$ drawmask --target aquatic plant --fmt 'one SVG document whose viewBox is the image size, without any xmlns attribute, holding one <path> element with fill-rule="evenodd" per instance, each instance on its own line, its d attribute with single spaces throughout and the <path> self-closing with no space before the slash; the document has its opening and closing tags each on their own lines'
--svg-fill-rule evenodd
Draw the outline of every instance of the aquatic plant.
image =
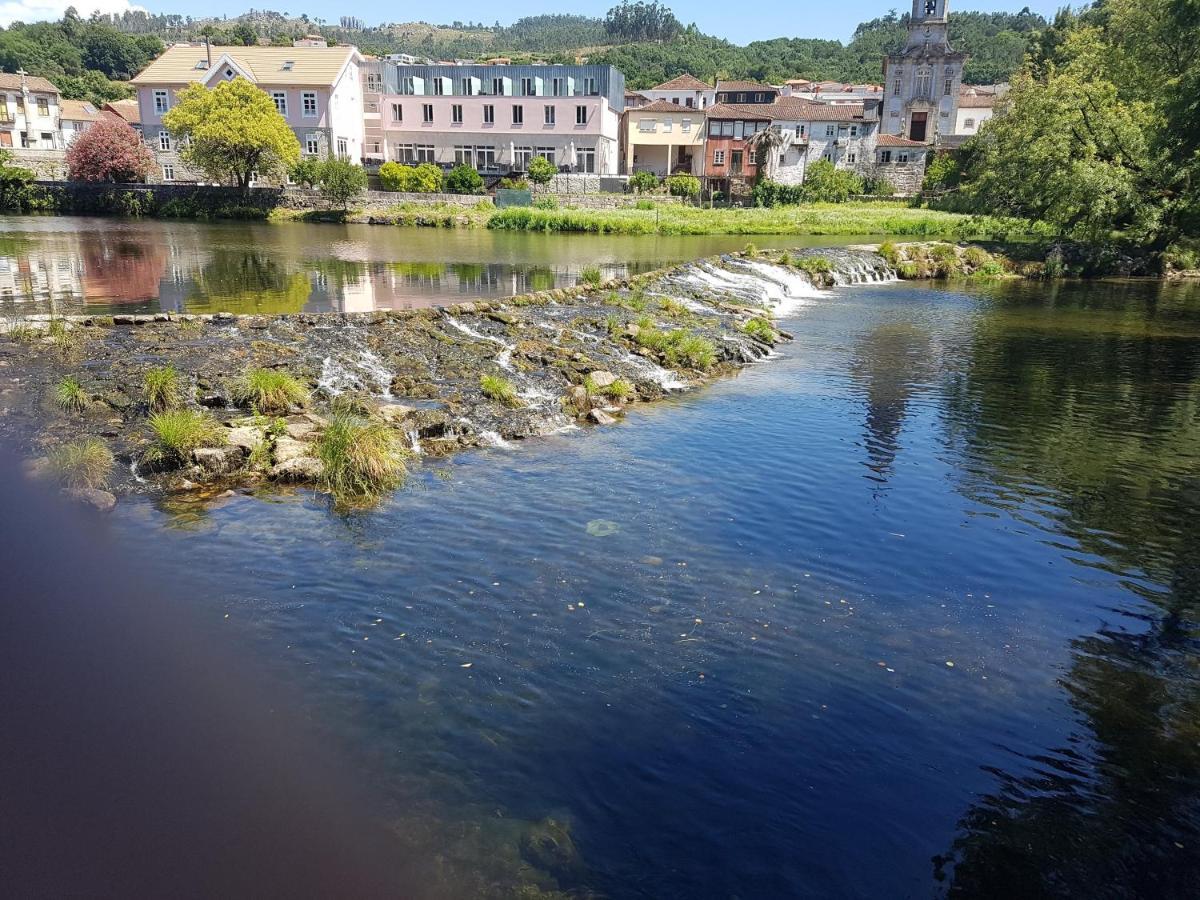
<svg viewBox="0 0 1200 900">
<path fill-rule="evenodd" d="M 154 442 L 143 452 L 142 459 L 149 464 L 180 463 L 186 461 L 192 451 L 203 447 L 220 446 L 227 442 L 226 430 L 208 413 L 192 410 L 166 410 L 150 416 L 149 423 Z"/>
<path fill-rule="evenodd" d="M 150 409 L 155 412 L 160 412 L 173 409 L 181 405 L 181 396 L 179 382 L 179 373 L 172 365 L 151 368 L 146 373 L 143 380 L 144 397 Z"/>
<path fill-rule="evenodd" d="M 742 252 L 748 256 L 755 256 L 759 253 L 757 246 L 753 243 L 746 243 Z"/>
<path fill-rule="evenodd" d="M 99 438 L 89 437 L 55 448 L 49 455 L 50 470 L 59 483 L 69 489 L 97 489 L 106 485 L 114 466 L 114 458 L 106 443 Z"/>
<path fill-rule="evenodd" d="M 480 386 L 485 396 L 506 406 L 515 408 L 522 404 L 517 396 L 515 387 L 512 382 L 505 378 L 495 375 L 485 374 L 480 377 Z"/>
<path fill-rule="evenodd" d="M 649 317 L 643 317 L 637 321 L 638 331 L 634 339 L 639 345 L 658 352 L 670 366 L 684 365 L 695 369 L 706 370 L 716 363 L 717 355 L 715 345 L 705 337 L 682 329 L 667 331 L 657 328 Z"/>
<path fill-rule="evenodd" d="M 259 367 L 250 369 L 234 384 L 232 394 L 234 401 L 239 405 L 253 408 L 263 414 L 280 414 L 289 412 L 293 407 L 303 406 L 308 402 L 309 393 L 305 385 L 285 370 Z"/>
<path fill-rule="evenodd" d="M 78 379 L 73 376 L 66 376 L 58 384 L 55 389 L 54 398 L 55 404 L 63 411 L 68 413 L 81 412 L 86 409 L 90 401 L 89 395 L 83 388 Z"/>
<path fill-rule="evenodd" d="M 343 413 L 337 413 L 332 417 L 316 442 L 316 454 L 323 466 L 323 483 L 335 496 L 346 498 L 375 496 L 402 483 L 407 473 L 405 462 L 406 454 L 397 439 L 395 432 L 383 423 L 373 422 Z"/>
<path fill-rule="evenodd" d="M 769 321 L 760 317 L 754 317 L 741 326 L 741 330 L 749 336 L 765 343 L 774 343 L 776 336 L 775 329 Z"/>
<path fill-rule="evenodd" d="M 887 241 L 880 245 L 878 252 L 891 269 L 896 269 L 902 261 L 901 254 L 899 249 L 893 241 Z"/>
<path fill-rule="evenodd" d="M 593 286 L 599 286 L 603 280 L 603 274 L 597 266 L 588 266 L 583 269 L 580 274 L 580 280 L 584 283 Z"/>
</svg>

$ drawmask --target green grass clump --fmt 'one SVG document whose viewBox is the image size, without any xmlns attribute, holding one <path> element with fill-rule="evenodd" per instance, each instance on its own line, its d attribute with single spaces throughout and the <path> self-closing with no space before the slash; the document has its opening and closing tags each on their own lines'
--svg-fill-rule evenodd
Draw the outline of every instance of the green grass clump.
<svg viewBox="0 0 1200 900">
<path fill-rule="evenodd" d="M 69 413 L 81 412 L 89 406 L 90 399 L 88 394 L 83 388 L 80 382 L 73 376 L 65 376 L 56 387 L 54 397 L 56 405 L 63 411 Z"/>
<path fill-rule="evenodd" d="M 760 317 L 756 317 L 751 319 L 741 326 L 741 330 L 749 336 L 765 343 L 774 344 L 776 337 L 776 333 L 774 328 L 768 320 Z"/>
<path fill-rule="evenodd" d="M 72 345 L 74 336 L 68 327 L 66 320 L 61 318 L 53 318 L 48 322 L 47 329 L 47 334 L 52 340 L 54 344 L 60 348 L 65 348 Z"/>
<path fill-rule="evenodd" d="M 627 380 L 618 378 L 600 391 L 605 396 L 611 399 L 623 402 L 636 394 L 634 386 Z"/>
<path fill-rule="evenodd" d="M 114 466 L 114 457 L 105 442 L 98 438 L 89 437 L 57 448 L 50 453 L 50 470 L 58 481 L 67 489 L 98 489 L 106 485 Z"/>
<path fill-rule="evenodd" d="M 309 392 L 299 380 L 284 370 L 268 368 L 254 368 L 246 372 L 233 387 L 233 399 L 239 405 L 253 408 L 264 414 L 283 414 L 298 406 L 304 406 L 308 400 Z"/>
<path fill-rule="evenodd" d="M 316 442 L 316 454 L 323 464 L 323 483 L 337 497 L 372 497 L 400 485 L 406 476 L 405 453 L 392 430 L 383 423 L 369 421 L 348 414 L 335 414 Z"/>
<path fill-rule="evenodd" d="M 485 396 L 506 406 L 515 408 L 521 405 L 514 386 L 512 382 L 500 376 L 484 374 L 480 379 L 480 386 Z"/>
<path fill-rule="evenodd" d="M 755 256 L 759 253 L 757 246 L 753 243 L 746 243 L 742 252 L 747 256 Z"/>
<path fill-rule="evenodd" d="M 639 330 L 635 340 L 639 345 L 658 352 L 670 366 L 686 366 L 693 369 L 706 370 L 715 364 L 717 358 L 715 345 L 706 338 L 683 329 L 676 329 L 668 331 L 657 328 L 648 317 L 644 317 L 637 322 Z"/>
<path fill-rule="evenodd" d="M 227 442 L 226 430 L 207 413 L 191 410 L 167 410 L 152 415 L 148 421 L 155 441 L 143 452 L 143 460 L 152 464 L 170 462 L 183 463 L 193 450 L 204 447 L 220 446 Z"/>
<path fill-rule="evenodd" d="M 580 280 L 584 283 L 593 286 L 599 286 L 603 280 L 603 274 L 598 266 L 588 266 L 583 269 L 580 274 Z"/>
<path fill-rule="evenodd" d="M 878 252 L 891 269 L 896 269 L 902 261 L 900 251 L 894 242 L 887 241 L 880 245 Z"/>
<path fill-rule="evenodd" d="M 14 342 L 27 344 L 32 343 L 40 337 L 41 331 L 24 320 L 17 320 L 11 322 L 9 327 L 6 332 L 9 339 Z"/>
<path fill-rule="evenodd" d="M 796 259 L 794 263 L 795 267 L 811 275 L 818 274 L 825 274 L 830 272 L 834 269 L 831 263 L 826 257 L 815 257 L 809 256 Z"/>
<path fill-rule="evenodd" d="M 171 365 L 152 368 L 146 372 L 143 381 L 144 397 L 151 411 L 161 412 L 177 408 L 181 405 L 181 397 L 179 373 Z"/>
<path fill-rule="evenodd" d="M 684 303 L 672 298 L 663 298 L 660 302 L 660 308 L 667 315 L 675 317 L 686 317 L 690 315 L 691 311 Z"/>
</svg>

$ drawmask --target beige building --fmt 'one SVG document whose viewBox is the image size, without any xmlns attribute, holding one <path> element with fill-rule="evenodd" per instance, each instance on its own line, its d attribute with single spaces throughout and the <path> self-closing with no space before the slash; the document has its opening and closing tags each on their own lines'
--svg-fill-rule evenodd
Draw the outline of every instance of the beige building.
<svg viewBox="0 0 1200 900">
<path fill-rule="evenodd" d="M 643 106 L 626 111 L 622 131 L 623 175 L 641 171 L 649 171 L 661 177 L 680 172 L 699 175 L 703 173 L 705 149 L 706 119 L 704 110 L 662 100 L 657 100 Z"/>
<path fill-rule="evenodd" d="M 20 72 L 14 73 L 0 73 L 0 147 L 35 150 L 62 150 L 62 141 L 59 133 L 60 97 L 58 89 L 48 80 Z"/>
</svg>

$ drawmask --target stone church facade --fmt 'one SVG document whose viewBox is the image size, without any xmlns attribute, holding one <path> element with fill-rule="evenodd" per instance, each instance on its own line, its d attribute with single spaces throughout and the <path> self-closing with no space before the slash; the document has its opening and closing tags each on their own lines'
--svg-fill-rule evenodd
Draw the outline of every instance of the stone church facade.
<svg viewBox="0 0 1200 900">
<path fill-rule="evenodd" d="M 886 57 L 884 65 L 884 97 L 881 132 L 901 136 L 911 140 L 936 145 L 940 140 L 954 133 L 957 120 L 959 95 L 966 55 L 951 48 L 948 37 L 948 0 L 913 0 L 907 44 L 900 52 Z"/>
</svg>

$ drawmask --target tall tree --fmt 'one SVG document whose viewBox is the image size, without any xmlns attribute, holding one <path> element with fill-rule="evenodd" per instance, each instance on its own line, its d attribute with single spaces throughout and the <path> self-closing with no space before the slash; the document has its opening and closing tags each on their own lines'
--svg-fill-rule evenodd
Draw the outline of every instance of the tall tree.
<svg viewBox="0 0 1200 900">
<path fill-rule="evenodd" d="M 178 104 L 163 117 L 164 123 L 174 136 L 187 139 L 181 155 L 187 163 L 217 181 L 232 181 L 245 191 L 255 173 L 264 178 L 281 175 L 297 163 L 300 153 L 299 142 L 268 95 L 242 78 L 236 78 L 209 89 L 194 83 L 178 93 Z"/>
<path fill-rule="evenodd" d="M 149 148 L 128 123 L 115 117 L 105 116 L 96 121 L 85 131 L 73 139 L 66 153 L 66 160 L 70 179 L 76 181 L 129 183 L 144 181 L 155 168 L 155 160 Z"/>
</svg>

